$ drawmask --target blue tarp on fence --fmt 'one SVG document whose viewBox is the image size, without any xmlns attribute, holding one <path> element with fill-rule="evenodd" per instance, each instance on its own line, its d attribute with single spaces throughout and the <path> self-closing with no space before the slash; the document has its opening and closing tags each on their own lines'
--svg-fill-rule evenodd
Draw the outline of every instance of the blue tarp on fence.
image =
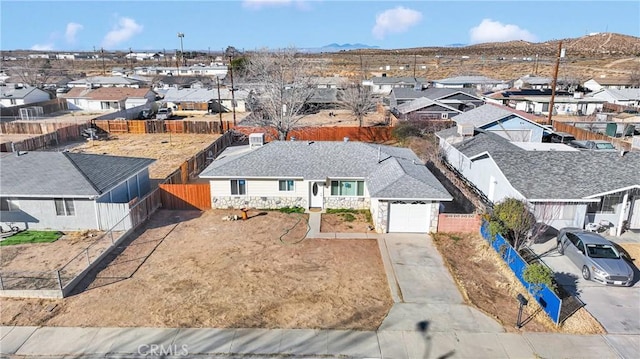
<svg viewBox="0 0 640 359">
<path fill-rule="evenodd" d="M 523 285 L 538 302 L 541 307 L 556 324 L 559 324 L 562 301 L 554 292 L 545 285 L 534 285 L 526 281 L 523 276 L 524 269 L 527 267 L 527 263 L 522 258 L 508 242 L 499 234 L 497 234 L 495 240 L 491 241 L 491 235 L 488 228 L 488 224 L 485 220 L 480 229 L 481 234 L 503 259 Z"/>
</svg>

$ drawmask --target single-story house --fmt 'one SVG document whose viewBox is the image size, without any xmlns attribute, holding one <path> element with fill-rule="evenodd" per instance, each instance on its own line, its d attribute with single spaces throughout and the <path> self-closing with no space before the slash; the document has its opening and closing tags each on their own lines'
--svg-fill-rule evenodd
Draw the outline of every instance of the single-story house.
<svg viewBox="0 0 640 359">
<path fill-rule="evenodd" d="M 556 95 L 554 99 L 554 115 L 590 115 L 595 113 L 601 111 L 606 100 L 590 97 L 584 97 L 577 93 L 572 96 L 560 96 Z M 525 96 L 520 103 L 521 106 L 516 106 L 516 109 L 523 111 L 541 115 L 548 115 L 551 100 L 551 96 Z"/>
<path fill-rule="evenodd" d="M 423 97 L 434 100 L 464 112 L 482 105 L 485 103 L 483 99 L 476 95 L 476 90 L 469 88 L 456 89 L 450 88 L 430 88 L 419 90 L 411 88 L 396 88 L 391 91 L 389 102 L 391 108 L 396 107 L 404 103 Z"/>
<path fill-rule="evenodd" d="M 212 109 L 217 112 L 218 94 L 218 88 L 216 86 L 207 88 L 177 88 L 173 87 L 168 89 L 165 93 L 162 102 L 166 103 L 168 107 L 174 107 L 180 110 L 192 110 L 207 111 Z M 235 98 L 235 112 L 246 112 L 246 101 L 248 96 L 248 92 L 244 90 L 236 90 L 232 97 L 231 89 L 220 87 L 220 100 L 223 112 L 231 112 L 233 109 L 233 101 Z"/>
<path fill-rule="evenodd" d="M 451 196 L 442 185 L 410 149 L 358 142 L 310 141 L 275 141 L 263 145 L 236 147 L 229 147 L 200 174 L 200 178 L 210 180 L 212 208 L 264 208 L 301 207 L 305 209 L 347 208 L 371 211 L 376 231 L 380 233 L 393 232 L 415 232 L 424 233 L 437 230 L 437 225 L 440 202 L 453 200 Z"/>
<path fill-rule="evenodd" d="M 319 89 L 342 89 L 346 87 L 349 83 L 349 79 L 345 77 L 335 76 L 329 76 L 325 77 L 317 76 L 310 78 L 310 82 Z"/>
<path fill-rule="evenodd" d="M 8 83 L 6 84 L 0 85 L 0 107 L 10 107 L 51 100 L 51 96 L 48 92 L 36 87 L 25 86 L 21 84 Z"/>
<path fill-rule="evenodd" d="M 73 81 L 68 82 L 66 86 L 71 87 L 94 88 L 100 87 L 123 87 L 140 88 L 145 86 L 147 84 L 145 82 L 138 79 L 134 78 L 119 76 L 95 76 L 91 77 L 88 77 Z"/>
<path fill-rule="evenodd" d="M 459 130 L 464 132 L 467 135 L 473 135 L 473 129 L 489 131 L 495 133 L 512 141 L 521 142 L 541 142 L 545 132 L 549 132 L 549 129 L 536 122 L 536 118 L 529 114 L 504 106 L 488 103 L 477 108 L 458 115 L 453 118 Z"/>
<path fill-rule="evenodd" d="M 183 66 L 154 66 L 134 67 L 133 72 L 137 75 L 142 75 L 153 76 L 158 75 L 181 76 L 217 76 L 223 78 L 226 76 L 228 69 L 226 65 L 213 63 L 208 66 L 200 66 L 196 65 L 187 67 Z M 175 64 L 175 58 L 173 58 L 171 63 Z"/>
<path fill-rule="evenodd" d="M 132 52 L 125 55 L 125 59 L 131 60 L 131 59 L 139 61 L 154 60 L 159 60 L 164 57 L 164 54 L 159 52 Z"/>
<path fill-rule="evenodd" d="M 389 77 L 385 76 L 375 77 L 363 81 L 361 85 L 370 87 L 372 94 L 385 96 L 389 95 L 392 90 L 396 88 L 408 88 L 421 90 L 427 87 L 427 80 L 413 77 Z"/>
<path fill-rule="evenodd" d="M 91 229 L 108 230 L 128 213 L 130 201 L 150 193 L 150 184 L 148 166 L 156 160 L 146 158 L 124 157 L 64 152 L 42 152 L 34 151 L 5 154 L 0 156 L 0 165 L 3 169 L 0 173 L 0 221 L 5 227 L 10 223 L 24 229 L 87 230 Z"/>
<path fill-rule="evenodd" d="M 542 77 L 528 74 L 514 81 L 513 87 L 517 89 L 551 89 L 553 83 L 553 79 L 548 77 Z"/>
<path fill-rule="evenodd" d="M 391 113 L 395 116 L 396 119 L 406 121 L 413 121 L 446 120 L 450 119 L 463 112 L 462 111 L 434 100 L 424 97 L 422 97 L 402 104 L 391 109 Z"/>
<path fill-rule="evenodd" d="M 608 77 L 594 79 L 594 78 L 587 80 L 582 86 L 594 92 L 602 90 L 603 88 L 614 89 L 638 88 L 640 87 L 637 82 L 630 77 L 623 78 L 619 77 L 610 78 Z"/>
<path fill-rule="evenodd" d="M 591 94 L 591 97 L 595 99 L 604 100 L 607 102 L 624 106 L 640 107 L 640 88 L 611 89 L 607 88 L 604 88 Z"/>
<path fill-rule="evenodd" d="M 74 87 L 69 91 L 58 96 L 67 100 L 69 109 L 78 109 L 92 111 L 119 111 L 136 107 L 155 101 L 156 96 L 155 92 L 147 88 L 115 87 L 99 87 L 94 89 L 78 87 Z"/>
<path fill-rule="evenodd" d="M 186 88 L 192 88 L 192 89 L 213 87 L 217 85 L 216 81 L 210 77 L 198 76 L 158 76 L 154 81 L 154 91 L 163 90 L 167 90 L 171 88 L 175 88 L 179 89 Z"/>
<path fill-rule="evenodd" d="M 473 88 L 480 92 L 497 89 L 505 89 L 510 87 L 510 85 L 507 81 L 492 79 L 485 76 L 458 76 L 454 77 L 431 81 L 432 87 L 439 88 Z"/>
<path fill-rule="evenodd" d="M 440 139 L 440 146 L 448 163 L 463 177 L 467 180 L 490 202 L 497 203 L 506 198 L 515 198 L 527 201 L 539 221 L 558 229 L 569 226 L 583 228 L 589 223 L 610 222 L 619 236 L 625 220 L 632 229 L 640 229 L 640 177 L 637 170 L 640 166 L 640 152 L 625 153 L 592 151 L 528 150 L 490 132 L 482 132 L 458 142 L 452 142 L 446 133 L 447 129 L 436 134 Z"/>
</svg>

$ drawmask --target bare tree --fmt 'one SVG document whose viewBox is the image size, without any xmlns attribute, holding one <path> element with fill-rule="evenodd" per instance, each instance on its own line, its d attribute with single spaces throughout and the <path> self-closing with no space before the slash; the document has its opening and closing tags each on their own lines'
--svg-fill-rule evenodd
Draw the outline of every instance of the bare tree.
<svg viewBox="0 0 640 359">
<path fill-rule="evenodd" d="M 52 68 L 51 61 L 48 59 L 25 57 L 27 58 L 11 61 L 13 66 L 9 69 L 11 75 L 17 76 L 24 84 L 36 87 L 40 87 L 47 82 L 52 72 Z"/>
<path fill-rule="evenodd" d="M 375 111 L 377 103 L 376 99 L 373 96 L 371 89 L 360 84 L 348 87 L 347 88 L 338 92 L 338 103 L 340 107 L 350 111 L 358 121 L 359 127 L 363 127 L 363 118 L 369 113 Z"/>
<path fill-rule="evenodd" d="M 257 115 L 256 122 L 260 125 L 275 129 L 280 140 L 286 140 L 287 136 L 291 130 L 297 127 L 299 122 L 306 114 L 306 108 L 317 89 L 313 86 L 309 67 L 303 60 L 297 57 L 295 48 L 272 51 L 265 50 L 252 54 L 247 63 L 247 73 L 250 80 L 258 83 L 258 87 L 253 98 L 252 106 Z"/>
</svg>

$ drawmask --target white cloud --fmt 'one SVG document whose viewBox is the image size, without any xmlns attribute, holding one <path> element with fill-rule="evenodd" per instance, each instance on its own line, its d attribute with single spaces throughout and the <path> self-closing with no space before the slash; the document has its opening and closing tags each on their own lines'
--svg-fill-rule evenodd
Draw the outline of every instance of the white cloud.
<svg viewBox="0 0 640 359">
<path fill-rule="evenodd" d="M 75 43 L 76 41 L 76 36 L 78 32 L 79 31 L 83 29 L 83 25 L 77 23 L 71 22 L 67 24 L 65 34 L 65 38 L 68 43 Z"/>
<path fill-rule="evenodd" d="M 143 29 L 142 25 L 136 23 L 135 19 L 124 17 L 120 17 L 116 26 L 109 32 L 105 36 L 102 42 L 102 46 L 106 48 L 112 48 L 128 40 L 135 35 L 141 33 Z"/>
<path fill-rule="evenodd" d="M 388 33 L 399 33 L 406 32 L 411 27 L 422 21 L 422 14 L 418 11 L 399 6 L 393 9 L 386 10 L 376 16 L 376 23 L 371 31 L 376 39 L 383 39 Z"/>
<path fill-rule="evenodd" d="M 536 36 L 525 29 L 522 29 L 516 25 L 510 24 L 503 24 L 497 21 L 494 21 L 490 19 L 483 19 L 479 25 L 470 29 L 470 43 L 502 42 L 517 40 L 523 40 L 531 42 L 537 41 Z"/>
<path fill-rule="evenodd" d="M 48 43 L 46 44 L 34 44 L 31 48 L 31 50 L 36 51 L 52 51 L 54 48 L 54 44 L 52 43 Z"/>
</svg>

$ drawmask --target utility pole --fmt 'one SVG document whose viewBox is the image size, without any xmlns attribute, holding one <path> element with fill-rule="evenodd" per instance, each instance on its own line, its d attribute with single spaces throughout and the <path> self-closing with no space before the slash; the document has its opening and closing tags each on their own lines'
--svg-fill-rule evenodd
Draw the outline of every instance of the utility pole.
<svg viewBox="0 0 640 359">
<path fill-rule="evenodd" d="M 130 46 L 129 48 L 129 57 L 130 65 L 130 69 L 133 73 L 133 61 L 132 50 Z"/>
<path fill-rule="evenodd" d="M 366 79 L 365 74 L 363 63 L 363 61 L 362 54 L 359 55 L 360 60 L 360 64 L 362 76 L 362 80 L 365 80 Z"/>
<path fill-rule="evenodd" d="M 552 83 L 552 92 L 550 101 L 549 106 L 549 112 L 548 116 L 547 123 L 552 125 L 552 116 L 554 108 L 554 103 L 556 90 L 558 73 L 560 62 L 561 55 L 562 51 L 562 41 L 559 41 L 558 50 L 555 67 L 554 71 L 554 75 Z"/>
<path fill-rule="evenodd" d="M 180 32 L 179 31 L 177 35 L 180 39 L 181 49 L 181 55 L 183 63 L 184 68 L 185 67 L 187 66 L 186 61 L 186 59 L 184 55 L 183 43 L 184 33 Z"/>
<path fill-rule="evenodd" d="M 417 58 L 417 54 L 414 54 L 414 58 L 413 75 L 414 79 L 416 78 L 416 74 Z"/>
<path fill-rule="evenodd" d="M 106 75 L 105 68 L 104 50 L 103 48 L 102 48 L 101 49 L 102 68 L 102 72 L 103 76 Z"/>
<path fill-rule="evenodd" d="M 234 93 L 235 93 L 234 83 L 233 76 L 233 66 L 232 61 L 233 57 L 233 53 L 229 53 L 229 66 L 231 85 L 231 89 L 232 103 L 233 121 L 234 127 L 236 126 L 236 122 L 235 97 Z"/>
<path fill-rule="evenodd" d="M 219 76 L 216 76 L 217 82 L 217 87 L 218 103 L 217 110 L 219 114 L 220 130 L 221 133 L 224 133 L 222 117 L 222 111 L 220 91 L 220 80 Z M 235 127 L 235 122 L 234 125 Z"/>
<path fill-rule="evenodd" d="M 166 55 L 166 51 L 163 47 L 163 55 L 165 62 L 165 67 L 168 67 L 168 60 Z"/>
<path fill-rule="evenodd" d="M 95 62 L 96 68 L 98 64 L 97 54 L 96 53 L 96 49 L 94 45 L 93 47 L 93 55 Z"/>
</svg>

